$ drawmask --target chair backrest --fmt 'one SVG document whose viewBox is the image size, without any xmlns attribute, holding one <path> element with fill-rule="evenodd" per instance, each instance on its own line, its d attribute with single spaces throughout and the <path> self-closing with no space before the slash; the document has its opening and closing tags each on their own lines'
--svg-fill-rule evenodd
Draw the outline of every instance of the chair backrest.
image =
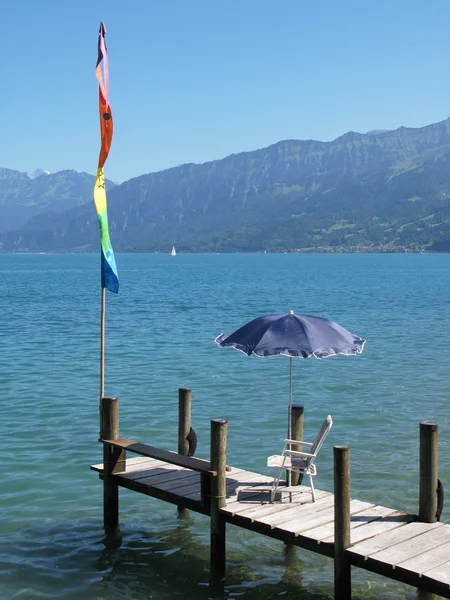
<svg viewBox="0 0 450 600">
<path fill-rule="evenodd" d="M 328 415 L 319 431 L 315 440 L 311 448 L 306 450 L 311 455 L 307 457 L 295 456 L 295 452 L 290 449 L 285 445 L 286 450 L 283 452 L 287 455 L 292 457 L 291 462 L 291 466 L 296 470 L 305 471 L 311 468 L 332 426 L 333 422 L 331 416 Z M 297 443 L 301 446 L 301 441 Z"/>
<path fill-rule="evenodd" d="M 333 423 L 332 419 L 330 415 L 328 415 L 319 431 L 317 436 L 309 452 L 314 455 L 317 456 L 317 455 L 321 448 L 331 428 Z"/>
</svg>

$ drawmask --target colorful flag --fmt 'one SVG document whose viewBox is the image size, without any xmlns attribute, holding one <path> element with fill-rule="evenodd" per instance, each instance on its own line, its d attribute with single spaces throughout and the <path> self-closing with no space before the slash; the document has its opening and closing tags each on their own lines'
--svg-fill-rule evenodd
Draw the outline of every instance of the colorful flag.
<svg viewBox="0 0 450 600">
<path fill-rule="evenodd" d="M 109 234 L 107 211 L 107 205 L 106 192 L 103 168 L 110 150 L 113 132 L 113 122 L 111 110 L 108 99 L 109 84 L 108 61 L 105 40 L 106 31 L 102 21 L 99 28 L 98 48 L 98 58 L 96 68 L 96 75 L 99 85 L 99 111 L 100 121 L 101 143 L 96 180 L 94 188 L 94 200 L 99 219 L 101 242 L 101 286 L 116 294 L 119 288 L 119 284 L 116 264 Z M 101 65 L 103 60 L 103 76 Z"/>
</svg>

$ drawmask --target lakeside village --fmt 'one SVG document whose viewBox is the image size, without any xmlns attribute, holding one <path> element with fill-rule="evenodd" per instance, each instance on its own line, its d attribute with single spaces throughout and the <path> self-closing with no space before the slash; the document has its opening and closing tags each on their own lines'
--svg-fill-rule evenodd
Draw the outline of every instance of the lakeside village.
<svg viewBox="0 0 450 600">
<path fill-rule="evenodd" d="M 300 248 L 292 250 L 291 252 L 306 253 L 417 253 L 434 252 L 422 247 L 392 246 L 393 245 L 379 246 L 364 246 L 334 246 L 322 247 Z"/>
</svg>

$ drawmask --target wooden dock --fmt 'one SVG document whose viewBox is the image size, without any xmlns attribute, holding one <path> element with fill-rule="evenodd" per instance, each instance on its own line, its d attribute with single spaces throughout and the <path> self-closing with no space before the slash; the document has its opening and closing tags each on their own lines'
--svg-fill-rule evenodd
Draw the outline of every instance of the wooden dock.
<svg viewBox="0 0 450 600">
<path fill-rule="evenodd" d="M 351 598 L 350 565 L 356 566 L 450 599 L 450 525 L 439 522 L 424 522 L 416 515 L 348 497 L 348 539 L 344 546 L 335 543 L 337 519 L 336 505 L 342 505 L 342 499 L 329 492 L 316 490 L 316 501 L 312 502 L 310 487 L 301 485 L 281 488 L 275 502 L 269 503 L 269 494 L 273 478 L 234 467 L 225 467 L 225 453 L 221 464 L 216 455 L 220 454 L 220 443 L 211 452 L 211 462 L 118 438 L 103 440 L 107 461 L 90 467 L 105 480 L 105 515 L 111 515 L 111 508 L 107 509 L 106 505 L 111 496 L 118 520 L 118 504 L 114 499 L 114 490 L 123 487 L 211 517 L 211 562 L 219 562 L 218 573 L 224 575 L 219 567 L 221 560 L 225 566 L 225 523 L 229 523 L 335 559 L 341 571 L 348 564 L 348 582 L 338 574 L 338 579 L 342 585 L 336 587 L 335 598 Z M 125 458 L 125 451 L 140 455 L 133 458 Z M 218 431 L 225 422 L 214 422 Z M 219 483 L 221 469 L 223 474 L 223 488 Z M 108 461 L 108 451 L 114 458 Z"/>
</svg>

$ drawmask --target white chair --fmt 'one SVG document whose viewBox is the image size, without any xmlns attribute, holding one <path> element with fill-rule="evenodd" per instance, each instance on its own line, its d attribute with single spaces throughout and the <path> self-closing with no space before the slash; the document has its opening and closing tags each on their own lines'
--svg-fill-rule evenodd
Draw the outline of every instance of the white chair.
<svg viewBox="0 0 450 600">
<path fill-rule="evenodd" d="M 315 492 L 312 478 L 318 473 L 314 462 L 333 424 L 332 417 L 328 415 L 323 424 L 314 442 L 312 443 L 297 440 L 285 439 L 282 455 L 270 456 L 267 460 L 267 466 L 272 467 L 277 467 L 278 470 L 273 482 L 270 497 L 270 502 L 273 502 L 279 485 L 282 472 L 284 470 L 309 476 L 312 497 L 312 501 L 315 502 Z M 308 452 L 293 450 L 293 446 L 309 447 L 311 451 Z M 289 491 L 294 491 L 290 487 Z"/>
</svg>

